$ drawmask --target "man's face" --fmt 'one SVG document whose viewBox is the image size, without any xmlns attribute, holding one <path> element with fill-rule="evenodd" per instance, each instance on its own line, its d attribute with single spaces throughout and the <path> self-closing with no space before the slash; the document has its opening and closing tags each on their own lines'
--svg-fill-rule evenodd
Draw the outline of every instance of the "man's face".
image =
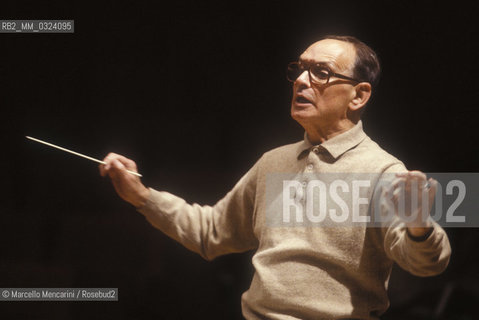
<svg viewBox="0 0 479 320">
<path fill-rule="evenodd" d="M 350 104 L 355 95 L 354 83 L 350 81 L 337 78 L 331 77 L 329 83 L 324 85 L 311 84 L 307 70 L 296 79 L 293 88 L 293 96 L 291 106 L 291 116 L 304 127 L 307 126 L 313 126 L 321 128 L 336 127 L 342 120 L 347 119 L 347 112 Z M 342 74 L 351 77 L 355 59 L 355 49 L 353 45 L 346 42 L 330 39 L 326 39 L 315 43 L 308 48 L 300 57 L 299 62 L 306 66 L 312 65 L 318 63 L 324 63 L 329 66 L 332 72 Z"/>
</svg>

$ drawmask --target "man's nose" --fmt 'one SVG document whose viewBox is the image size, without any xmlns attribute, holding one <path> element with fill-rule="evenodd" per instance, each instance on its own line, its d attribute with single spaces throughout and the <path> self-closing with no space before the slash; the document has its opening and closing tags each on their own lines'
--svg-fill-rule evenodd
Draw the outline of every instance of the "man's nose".
<svg viewBox="0 0 479 320">
<path fill-rule="evenodd" d="M 309 87 L 310 86 L 310 82 L 308 70 L 304 70 L 297 78 L 295 81 L 295 84 L 299 86 L 305 86 Z"/>
</svg>

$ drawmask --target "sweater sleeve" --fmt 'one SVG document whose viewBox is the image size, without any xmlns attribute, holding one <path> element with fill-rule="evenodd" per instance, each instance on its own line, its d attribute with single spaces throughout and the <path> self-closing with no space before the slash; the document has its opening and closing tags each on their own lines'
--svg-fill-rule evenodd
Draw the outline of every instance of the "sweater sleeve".
<svg viewBox="0 0 479 320">
<path fill-rule="evenodd" d="M 414 275 L 424 277 L 437 275 L 445 270 L 449 262 L 451 254 L 451 249 L 448 237 L 443 228 L 438 224 L 430 219 L 433 229 L 425 239 L 413 239 L 407 231 L 406 223 L 401 220 L 396 214 L 389 223 L 383 227 L 383 233 L 384 249 L 389 258 L 396 262 L 400 267 Z M 386 172 L 387 179 L 391 179 L 396 172 L 404 172 L 406 169 L 402 163 L 391 166 Z M 378 191 L 377 196 L 383 196 L 382 191 Z"/>
<path fill-rule="evenodd" d="M 157 191 L 150 188 L 150 196 L 145 205 L 138 209 L 152 225 L 187 248 L 199 254 L 207 260 L 211 260 L 220 255 L 229 253 L 242 252 L 256 248 L 258 244 L 253 232 L 253 218 L 256 187 L 257 164 L 247 172 L 227 195 L 213 206 L 190 204 L 181 198 L 165 191 Z"/>
<path fill-rule="evenodd" d="M 400 267 L 414 275 L 419 276 L 433 276 L 439 274 L 445 270 L 449 262 L 451 253 L 451 249 L 447 235 L 443 229 L 434 221 L 432 223 L 433 230 L 425 240 L 421 241 L 417 241 L 412 239 L 407 232 L 405 223 L 398 219 L 396 219 L 388 228 L 385 234 L 384 241 L 384 245 L 386 252 L 390 258 L 394 260 Z"/>
</svg>

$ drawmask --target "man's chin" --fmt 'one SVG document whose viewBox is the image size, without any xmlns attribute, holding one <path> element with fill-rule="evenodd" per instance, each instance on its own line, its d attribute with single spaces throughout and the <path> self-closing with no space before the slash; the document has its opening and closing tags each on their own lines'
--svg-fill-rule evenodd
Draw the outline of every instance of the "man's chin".
<svg viewBox="0 0 479 320">
<path fill-rule="evenodd" d="M 298 121 L 301 119 L 305 119 L 310 118 L 314 116 L 314 109 L 312 105 L 307 106 L 305 105 L 292 105 L 291 110 L 291 114 L 292 118 Z"/>
</svg>

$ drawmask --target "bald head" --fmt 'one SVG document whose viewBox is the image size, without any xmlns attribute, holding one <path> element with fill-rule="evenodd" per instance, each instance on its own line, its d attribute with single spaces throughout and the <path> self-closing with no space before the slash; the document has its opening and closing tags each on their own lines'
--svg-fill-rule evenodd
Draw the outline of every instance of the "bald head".
<svg viewBox="0 0 479 320">
<path fill-rule="evenodd" d="M 353 44 L 335 39 L 324 39 L 314 43 L 306 49 L 304 53 L 300 57 L 300 61 L 315 63 L 326 63 L 332 70 L 349 76 L 353 76 L 354 69 L 356 58 L 356 50 Z"/>
</svg>

